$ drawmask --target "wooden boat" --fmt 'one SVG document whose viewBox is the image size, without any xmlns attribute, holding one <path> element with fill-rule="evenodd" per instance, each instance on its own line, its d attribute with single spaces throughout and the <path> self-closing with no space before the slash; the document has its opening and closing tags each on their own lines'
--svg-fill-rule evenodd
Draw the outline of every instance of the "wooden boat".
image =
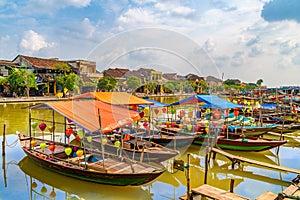
<svg viewBox="0 0 300 200">
<path fill-rule="evenodd" d="M 168 148 L 156 143 L 138 138 L 131 137 L 129 133 L 121 140 L 120 139 L 121 135 L 115 134 L 113 135 L 107 135 L 108 142 L 104 147 L 106 152 L 114 154 L 118 153 L 131 159 L 139 161 L 150 162 L 162 162 L 178 155 L 179 153 L 178 151 Z M 100 136 L 93 136 L 92 142 L 94 146 L 100 147 L 101 143 L 101 139 Z M 121 144 L 122 148 L 120 150 L 116 145 L 118 141 L 124 141 Z"/>
<path fill-rule="evenodd" d="M 233 133 L 238 134 L 243 134 L 247 136 L 256 136 L 261 135 L 268 132 L 268 131 L 272 131 L 272 130 L 277 128 L 277 125 L 275 124 L 266 124 L 262 126 L 255 126 L 257 125 L 249 126 L 240 126 L 232 125 L 228 126 L 228 130 Z"/>
<path fill-rule="evenodd" d="M 196 137 L 195 135 L 189 135 L 173 134 L 169 134 L 169 135 L 158 132 L 152 134 L 142 133 L 141 133 L 135 136 L 143 138 L 145 140 L 149 141 L 165 146 L 169 148 L 174 148 L 174 149 L 183 147 L 187 147 L 191 145 Z"/>
<path fill-rule="evenodd" d="M 285 140 L 274 140 L 257 137 L 253 137 L 249 136 L 243 137 L 239 135 L 231 134 L 229 134 L 229 137 L 223 136 L 218 136 L 217 138 L 211 137 L 207 137 L 209 136 L 205 134 L 197 137 L 194 142 L 196 144 L 202 145 L 206 145 L 214 140 L 216 140 L 216 146 L 217 146 L 223 149 L 242 151 L 262 151 L 274 148 L 284 144 L 288 141 Z"/>
<path fill-rule="evenodd" d="M 87 149 L 84 150 L 86 154 L 79 156 L 73 157 L 74 153 L 70 153 L 70 157 L 66 153 L 66 149 L 70 147 L 73 152 L 74 148 L 81 149 L 76 146 L 69 146 L 65 144 L 46 140 L 44 139 L 27 137 L 22 134 L 18 134 L 21 146 L 23 150 L 29 158 L 37 164 L 52 171 L 68 176 L 82 180 L 99 183 L 123 186 L 128 185 L 141 185 L 150 182 L 158 177 L 165 171 L 163 167 L 159 165 L 150 165 L 143 163 L 130 160 L 125 158 L 121 158 L 111 154 L 103 154 L 99 152 Z M 55 145 L 54 151 L 51 151 L 50 146 Z M 37 141 L 34 146 L 32 141 Z"/>
<path fill-rule="evenodd" d="M 29 137 L 22 134 L 18 134 L 21 146 L 23 150 L 31 160 L 43 167 L 55 172 L 78 179 L 88 181 L 99 183 L 123 186 L 128 185 L 141 185 L 150 182 L 160 176 L 166 169 L 161 165 L 153 163 L 149 164 L 135 161 L 130 159 L 105 152 L 104 146 L 107 144 L 102 140 L 101 148 L 93 149 L 86 148 L 89 145 L 81 145 L 88 134 L 100 134 L 101 138 L 103 134 L 132 123 L 140 119 L 139 113 L 124 108 L 93 100 L 85 100 L 81 101 L 50 102 L 39 104 L 29 107 Z M 33 109 L 49 109 L 53 111 L 52 120 L 38 119 L 32 117 L 31 113 Z M 65 142 L 58 142 L 54 132 L 56 126 L 63 126 L 64 130 Z M 37 121 L 43 121 L 38 125 L 42 132 L 42 136 L 35 137 L 36 133 L 31 131 L 33 122 L 37 125 Z M 44 123 L 50 123 L 51 127 L 50 134 L 50 139 L 44 138 L 44 131 L 47 125 Z M 73 145 L 69 143 L 70 136 L 74 136 L 80 143 L 80 145 Z M 54 116 L 55 111 L 60 115 L 64 117 L 64 122 L 59 121 L 55 121 Z M 67 121 L 73 125 L 67 125 Z M 74 130 L 72 126 L 76 126 Z"/>
</svg>

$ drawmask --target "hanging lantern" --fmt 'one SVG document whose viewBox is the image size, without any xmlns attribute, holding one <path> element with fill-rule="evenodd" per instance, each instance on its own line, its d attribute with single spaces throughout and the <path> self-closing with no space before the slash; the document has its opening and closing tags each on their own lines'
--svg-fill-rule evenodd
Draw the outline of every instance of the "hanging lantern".
<svg viewBox="0 0 300 200">
<path fill-rule="evenodd" d="M 172 114 L 175 114 L 176 112 L 175 108 L 172 108 L 171 111 Z"/>
<path fill-rule="evenodd" d="M 48 126 L 48 129 L 50 133 L 53 133 L 55 129 L 55 126 Z"/>
<path fill-rule="evenodd" d="M 143 125 L 145 128 L 148 127 L 148 123 L 146 122 L 144 122 Z"/>
<path fill-rule="evenodd" d="M 81 139 L 79 135 L 77 135 L 75 136 L 76 140 L 80 141 Z"/>
<path fill-rule="evenodd" d="M 47 146 L 45 142 L 41 143 L 40 142 L 40 147 L 44 152 L 44 150 L 46 147 Z"/>
<path fill-rule="evenodd" d="M 31 142 L 30 142 L 32 147 L 35 147 L 37 145 L 37 141 L 35 140 L 31 140 Z"/>
<path fill-rule="evenodd" d="M 144 116 L 144 112 L 140 112 L 139 114 L 142 119 Z"/>
<path fill-rule="evenodd" d="M 165 114 L 167 110 L 164 106 L 162 109 L 163 114 L 164 112 Z"/>
<path fill-rule="evenodd" d="M 155 108 L 154 111 L 157 116 L 159 112 L 159 109 L 157 108 Z"/>
<path fill-rule="evenodd" d="M 107 144 L 107 139 L 105 138 L 102 139 L 102 144 L 105 145 Z"/>
<path fill-rule="evenodd" d="M 234 111 L 234 115 L 236 118 L 239 114 L 239 111 L 237 110 Z"/>
<path fill-rule="evenodd" d="M 38 124 L 37 122 L 31 122 L 31 125 L 32 129 L 36 129 Z"/>
<path fill-rule="evenodd" d="M 79 157 L 81 157 L 83 154 L 83 150 L 80 149 L 76 151 L 76 155 Z"/>
<path fill-rule="evenodd" d="M 215 118 L 215 119 L 219 120 L 221 116 L 220 112 L 217 110 L 215 110 L 213 114 Z"/>
<path fill-rule="evenodd" d="M 66 133 L 67 137 L 71 137 L 70 136 L 73 132 L 73 128 L 72 127 L 68 127 L 66 130 Z"/>
<path fill-rule="evenodd" d="M 81 138 L 83 138 L 83 130 L 78 130 L 77 133 L 77 135 Z"/>
<path fill-rule="evenodd" d="M 47 189 L 44 185 L 41 189 L 40 193 L 43 194 L 45 194 L 47 191 Z"/>
<path fill-rule="evenodd" d="M 184 110 L 180 110 L 179 115 L 180 118 L 183 118 L 185 114 L 185 111 Z"/>
<path fill-rule="evenodd" d="M 49 147 L 48 147 L 51 152 L 55 152 L 54 151 L 56 147 L 56 145 L 52 144 L 50 144 Z"/>
<path fill-rule="evenodd" d="M 32 183 L 32 187 L 34 190 L 37 186 L 37 183 L 35 182 Z"/>
<path fill-rule="evenodd" d="M 188 117 L 191 118 L 193 117 L 193 111 L 189 111 L 188 113 Z"/>
<path fill-rule="evenodd" d="M 209 132 L 209 128 L 207 126 L 205 129 L 206 134 L 207 133 Z"/>
<path fill-rule="evenodd" d="M 54 188 L 49 195 L 50 198 L 52 199 L 56 197 L 56 192 L 55 194 Z"/>
<path fill-rule="evenodd" d="M 176 123 L 175 122 L 171 122 L 171 127 L 174 128 Z"/>
<path fill-rule="evenodd" d="M 41 131 L 44 131 L 47 126 L 45 123 L 41 123 L 40 125 L 39 123 L 39 127 Z"/>
<path fill-rule="evenodd" d="M 114 144 L 115 147 L 119 148 L 121 143 L 119 142 L 121 141 L 116 141 Z"/>
<path fill-rule="evenodd" d="M 90 144 L 92 141 L 92 136 L 88 136 L 87 139 L 87 140 Z"/>
<path fill-rule="evenodd" d="M 132 109 L 135 111 L 139 110 L 138 109 L 137 105 L 133 105 Z"/>
<path fill-rule="evenodd" d="M 190 131 L 191 131 L 193 126 L 190 124 L 187 125 L 187 130 Z"/>
<path fill-rule="evenodd" d="M 72 152 L 72 148 L 71 147 L 67 147 L 65 150 L 66 155 L 69 156 L 70 156 L 70 155 Z"/>
</svg>

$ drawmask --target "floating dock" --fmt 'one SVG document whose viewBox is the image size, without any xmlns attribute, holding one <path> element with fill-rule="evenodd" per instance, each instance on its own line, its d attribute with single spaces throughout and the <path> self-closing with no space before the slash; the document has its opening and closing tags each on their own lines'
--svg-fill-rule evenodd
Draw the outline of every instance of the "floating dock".
<svg viewBox="0 0 300 200">
<path fill-rule="evenodd" d="M 236 163 L 244 162 L 255 165 L 268 168 L 277 170 L 281 171 L 294 173 L 296 174 L 300 174 L 300 170 L 286 167 L 275 165 L 263 162 L 250 159 L 242 157 L 243 156 L 237 156 L 226 152 L 220 149 L 216 148 L 212 148 L 211 150 L 214 154 L 213 156 L 214 158 L 216 153 L 217 153 L 222 155 L 226 157 L 230 160 L 232 161 L 232 169 Z"/>
</svg>

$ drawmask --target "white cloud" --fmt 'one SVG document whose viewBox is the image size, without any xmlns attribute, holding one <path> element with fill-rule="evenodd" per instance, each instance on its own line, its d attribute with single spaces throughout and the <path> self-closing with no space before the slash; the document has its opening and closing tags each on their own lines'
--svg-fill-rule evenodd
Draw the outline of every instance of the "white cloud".
<svg viewBox="0 0 300 200">
<path fill-rule="evenodd" d="M 32 30 L 27 30 L 29 31 L 25 31 L 22 39 L 20 43 L 20 47 L 25 51 L 27 51 L 31 53 L 36 52 L 44 48 L 51 47 L 55 44 L 46 42 L 45 38 L 41 35 L 40 35 Z"/>
<path fill-rule="evenodd" d="M 209 38 L 209 39 L 205 41 L 203 48 L 208 52 L 210 52 L 214 50 L 216 46 L 215 41 L 211 38 Z"/>
<path fill-rule="evenodd" d="M 57 0 L 30 0 L 24 10 L 26 12 L 27 12 L 29 8 L 30 12 L 39 13 L 51 13 L 56 10 L 59 9 L 65 8 L 71 6 L 78 8 L 80 8 L 88 6 L 90 4 L 91 0 L 63 0 L 65 1 Z"/>
<path fill-rule="evenodd" d="M 117 19 L 121 23 L 134 25 L 143 24 L 153 24 L 156 22 L 155 15 L 153 12 L 148 9 L 138 8 L 133 8 L 129 9 Z"/>
<path fill-rule="evenodd" d="M 186 17 L 190 16 L 194 14 L 196 10 L 186 6 L 184 6 L 168 3 L 156 3 L 154 7 L 158 10 L 161 11 L 165 12 L 171 16 Z"/>
</svg>

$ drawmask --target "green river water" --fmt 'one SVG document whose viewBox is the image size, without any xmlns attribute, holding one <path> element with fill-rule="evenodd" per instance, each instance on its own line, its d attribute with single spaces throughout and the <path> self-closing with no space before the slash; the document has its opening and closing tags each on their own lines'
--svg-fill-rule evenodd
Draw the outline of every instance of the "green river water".
<svg viewBox="0 0 300 200">
<path fill-rule="evenodd" d="M 2 144 L 3 127 L 6 123 L 6 155 L 0 159 L 1 164 L 0 183 L 0 199 L 18 199 L 22 200 L 33 199 L 86 199 L 84 200 L 109 199 L 115 200 L 122 199 L 179 199 L 180 196 L 186 193 L 186 180 L 185 173 L 180 171 L 177 172 L 171 171 L 171 161 L 163 163 L 169 170 L 160 177 L 151 183 L 141 186 L 130 186 L 122 187 L 105 185 L 86 182 L 63 176 L 46 170 L 30 162 L 21 149 L 20 145 L 16 142 L 17 138 L 16 131 L 28 133 L 28 109 L 22 109 L 34 103 L 21 103 L 17 104 L 11 103 L 0 103 L 0 139 Z M 292 179 L 296 177 L 296 174 L 270 170 L 246 164 L 236 165 L 235 169 L 231 169 L 231 162 L 223 156 L 217 155 L 216 159 L 210 162 L 208 177 L 208 184 L 225 190 L 229 190 L 230 184 L 230 180 L 234 178 L 234 192 L 247 197 L 254 199 L 265 191 L 268 190 L 275 193 L 280 193 L 289 185 Z M 287 167 L 299 169 L 300 157 L 299 145 L 294 141 L 290 141 L 280 148 L 277 156 L 276 149 L 260 152 L 253 152 L 249 153 L 239 152 L 229 152 L 233 154 L 238 155 L 272 164 L 276 164 Z M 181 159 L 186 160 L 186 152 L 192 153 L 191 162 L 191 187 L 196 187 L 202 185 L 204 181 L 204 158 L 202 155 L 203 148 L 192 144 L 188 149 L 182 150 Z M 50 120 L 52 117 L 52 112 L 46 112 L 44 110 L 35 112 L 36 117 Z"/>
</svg>

